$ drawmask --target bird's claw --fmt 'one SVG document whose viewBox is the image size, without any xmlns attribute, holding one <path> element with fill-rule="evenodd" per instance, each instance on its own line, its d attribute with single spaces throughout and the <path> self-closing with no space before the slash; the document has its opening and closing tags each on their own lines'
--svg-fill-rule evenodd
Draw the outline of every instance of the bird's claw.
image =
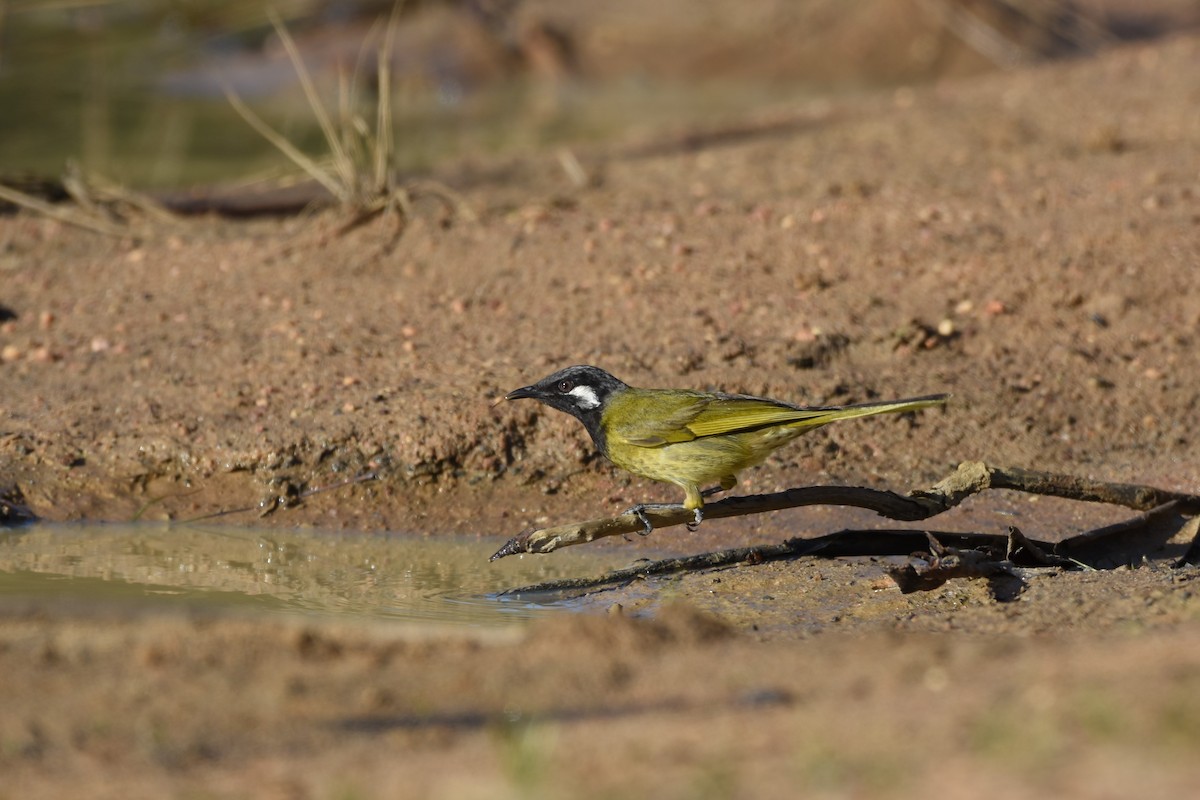
<svg viewBox="0 0 1200 800">
<path fill-rule="evenodd" d="M 653 526 L 649 518 L 645 512 L 646 507 L 645 504 L 638 504 L 629 510 L 637 516 L 643 525 L 643 529 L 636 532 L 641 536 L 648 536 L 653 530 Z"/>
<path fill-rule="evenodd" d="M 635 515 L 642 524 L 644 529 L 636 532 L 642 536 L 649 535 L 654 529 L 649 517 L 646 513 L 647 509 L 678 509 L 685 508 L 681 505 L 671 504 L 651 504 L 641 503 L 630 508 L 623 513 Z M 703 508 L 697 508 L 693 510 L 694 516 L 694 521 L 685 523 L 688 530 L 693 532 L 697 530 L 703 519 Z"/>
</svg>

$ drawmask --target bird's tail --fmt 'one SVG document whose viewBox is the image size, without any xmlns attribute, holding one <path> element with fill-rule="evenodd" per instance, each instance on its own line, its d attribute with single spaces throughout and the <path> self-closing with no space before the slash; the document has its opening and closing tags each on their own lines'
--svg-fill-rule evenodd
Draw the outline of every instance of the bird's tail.
<svg viewBox="0 0 1200 800">
<path fill-rule="evenodd" d="M 823 425 L 834 421 L 886 413 L 896 413 L 912 411 L 944 404 L 948 398 L 949 394 L 936 394 L 920 397 L 881 402 L 871 402 L 841 406 L 817 407 L 805 409 L 813 413 L 805 421 L 805 427 Z"/>
</svg>

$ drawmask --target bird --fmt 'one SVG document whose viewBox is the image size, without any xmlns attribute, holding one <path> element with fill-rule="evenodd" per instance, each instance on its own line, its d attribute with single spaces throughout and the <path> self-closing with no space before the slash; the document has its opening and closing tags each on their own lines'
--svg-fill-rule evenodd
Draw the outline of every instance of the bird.
<svg viewBox="0 0 1200 800">
<path fill-rule="evenodd" d="M 682 508 L 693 512 L 694 522 L 687 524 L 692 531 L 702 522 L 705 497 L 735 487 L 738 473 L 763 462 L 773 451 L 806 432 L 838 420 L 885 413 L 908 412 L 943 404 L 949 395 L 937 394 L 885 402 L 872 402 L 849 405 L 805 407 L 765 397 L 678 389 L 649 389 L 630 386 L 599 367 L 575 364 L 555 372 L 534 383 L 511 391 L 497 402 L 531 398 L 581 421 L 598 451 L 616 466 L 641 477 L 678 486 L 685 494 Z M 643 536 L 654 529 L 645 511 L 649 508 L 675 507 L 679 505 L 641 503 L 628 510 L 643 523 Z"/>
</svg>

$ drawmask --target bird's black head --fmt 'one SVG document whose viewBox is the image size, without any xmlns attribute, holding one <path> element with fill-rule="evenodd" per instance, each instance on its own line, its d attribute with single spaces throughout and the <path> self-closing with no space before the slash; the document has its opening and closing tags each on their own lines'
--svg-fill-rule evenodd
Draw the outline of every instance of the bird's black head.
<svg viewBox="0 0 1200 800">
<path fill-rule="evenodd" d="M 506 400 L 531 398 L 578 418 L 585 426 L 602 453 L 605 449 L 604 435 L 601 425 L 602 413 L 612 395 L 628 388 L 626 384 L 603 370 L 593 366 L 579 365 L 565 368 L 546 377 L 534 384 L 514 390 L 505 396 Z"/>
</svg>

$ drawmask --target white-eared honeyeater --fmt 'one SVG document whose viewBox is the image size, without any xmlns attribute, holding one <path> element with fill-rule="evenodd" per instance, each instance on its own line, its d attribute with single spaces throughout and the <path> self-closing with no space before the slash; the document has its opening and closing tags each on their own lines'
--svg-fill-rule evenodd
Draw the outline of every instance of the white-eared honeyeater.
<svg viewBox="0 0 1200 800">
<path fill-rule="evenodd" d="M 648 479 L 676 484 L 685 492 L 684 508 L 694 511 L 695 527 L 703 518 L 704 495 L 734 487 L 739 472 L 762 462 L 772 451 L 808 431 L 837 420 L 925 408 L 945 402 L 947 395 L 934 395 L 900 400 L 825 407 L 803 407 L 772 399 L 743 395 L 668 389 L 646 389 L 631 387 L 598 367 L 578 365 L 563 369 L 535 383 L 508 393 L 504 399 L 532 398 L 581 420 L 599 451 L 617 466 Z M 652 527 L 644 512 L 645 504 L 630 509 L 639 516 L 648 534 Z M 703 486 L 715 483 L 720 487 L 702 491 Z"/>
</svg>

